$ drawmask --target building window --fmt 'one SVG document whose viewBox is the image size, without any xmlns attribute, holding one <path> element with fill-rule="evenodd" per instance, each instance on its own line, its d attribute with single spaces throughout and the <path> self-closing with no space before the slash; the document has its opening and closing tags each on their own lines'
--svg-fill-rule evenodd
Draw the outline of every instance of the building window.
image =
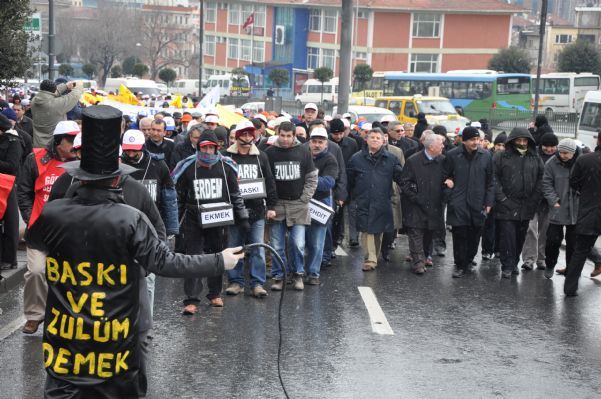
<svg viewBox="0 0 601 399">
<path fill-rule="evenodd" d="M 307 47 L 307 68 L 310 69 L 315 69 L 319 67 L 320 52 L 320 48 Z"/>
<path fill-rule="evenodd" d="M 264 42 L 262 41 L 258 41 L 258 40 L 253 42 L 253 62 L 264 62 Z"/>
<path fill-rule="evenodd" d="M 250 61 L 251 59 L 251 40 L 240 39 L 240 59 L 246 61 Z"/>
<path fill-rule="evenodd" d="M 239 43 L 238 39 L 233 38 L 229 38 L 228 41 L 228 58 L 233 59 L 238 59 L 239 49 Z"/>
<path fill-rule="evenodd" d="M 204 6 L 204 10 L 205 22 L 211 23 L 215 23 L 216 21 L 217 5 L 215 2 L 206 2 Z"/>
<path fill-rule="evenodd" d="M 556 35 L 555 38 L 555 43 L 558 44 L 564 44 L 571 43 L 572 41 L 572 35 L 562 34 L 560 35 Z"/>
<path fill-rule="evenodd" d="M 215 46 L 216 40 L 215 36 L 205 36 L 204 41 L 204 55 L 214 56 L 215 54 Z"/>
<path fill-rule="evenodd" d="M 229 4 L 228 19 L 228 24 L 233 25 L 240 25 L 240 4 Z"/>
<path fill-rule="evenodd" d="M 266 15 L 266 7 L 263 5 L 255 5 L 254 8 L 254 14 L 255 12 L 254 21 L 254 26 L 259 27 L 265 27 Z"/>
<path fill-rule="evenodd" d="M 336 33 L 337 29 L 337 10 L 335 9 L 328 9 L 323 11 L 323 29 L 324 33 Z"/>
<path fill-rule="evenodd" d="M 413 37 L 424 37 L 428 38 L 439 37 L 440 33 L 441 14 L 419 13 L 413 14 L 413 28 L 412 33 Z"/>
<path fill-rule="evenodd" d="M 367 19 L 368 17 L 368 12 L 366 11 L 358 11 L 357 14 L 357 18 L 360 19 Z"/>
<path fill-rule="evenodd" d="M 356 51 L 354 52 L 353 53 L 353 58 L 360 60 L 366 60 L 367 58 L 367 53 L 365 52 L 360 52 Z"/>
<path fill-rule="evenodd" d="M 418 72 L 433 73 L 438 72 L 438 54 L 412 54 L 411 59 L 410 72 Z"/>
<path fill-rule="evenodd" d="M 310 14 L 310 18 L 309 25 L 310 31 L 320 32 L 321 30 L 321 10 L 317 9 L 311 9 Z"/>
<path fill-rule="evenodd" d="M 322 59 L 321 66 L 330 68 L 330 69 L 334 70 L 335 68 L 335 60 L 336 50 L 332 49 L 322 49 Z"/>
</svg>

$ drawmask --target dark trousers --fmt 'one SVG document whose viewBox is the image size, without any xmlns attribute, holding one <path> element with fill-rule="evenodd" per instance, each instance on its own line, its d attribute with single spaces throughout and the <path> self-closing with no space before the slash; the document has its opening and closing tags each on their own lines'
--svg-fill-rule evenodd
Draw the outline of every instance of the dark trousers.
<svg viewBox="0 0 601 399">
<path fill-rule="evenodd" d="M 381 252 L 384 257 L 387 257 L 391 246 L 395 239 L 396 238 L 397 230 L 393 230 L 393 231 L 383 233 L 381 248 Z"/>
<path fill-rule="evenodd" d="M 510 271 L 517 270 L 517 267 L 524 243 L 529 223 L 528 219 L 524 221 L 504 220 L 497 220 L 499 231 L 499 246 L 502 269 L 504 271 Z"/>
<path fill-rule="evenodd" d="M 19 237 L 19 222 L 18 205 L 16 193 L 16 188 L 13 188 L 8 198 L 6 210 L 2 220 L 0 222 L 0 262 L 7 263 L 14 265 L 17 263 L 17 252 Z"/>
<path fill-rule="evenodd" d="M 184 229 L 185 253 L 191 255 L 220 252 L 224 249 L 227 242 L 223 227 L 219 227 L 206 229 L 202 229 L 198 223 L 196 216 L 192 216 L 189 212 L 185 218 L 183 225 Z M 196 303 L 200 302 L 200 295 L 203 289 L 202 278 L 184 278 L 184 292 L 186 297 L 184 304 Z M 207 283 L 209 291 L 206 297 L 210 300 L 214 298 L 219 297 L 222 290 L 223 280 L 223 275 L 219 275 L 212 277 L 207 277 Z"/>
<path fill-rule="evenodd" d="M 547 268 L 554 269 L 557 263 L 561 245 L 564 238 L 564 226 L 565 228 L 566 250 L 566 266 L 570 263 L 571 258 L 573 254 L 576 236 L 575 231 L 575 225 L 569 225 L 567 226 L 555 224 L 549 224 L 546 237 L 545 252 L 545 263 Z"/>
<path fill-rule="evenodd" d="M 333 217 L 332 224 L 332 236 L 333 246 L 335 250 L 340 244 L 341 245 L 343 241 L 345 233 L 345 222 L 344 213 L 345 205 L 341 206 L 338 206 L 336 211 Z"/>
<path fill-rule="evenodd" d="M 564 293 L 568 295 L 571 294 L 575 294 L 578 288 L 578 281 L 587 258 L 589 255 L 598 237 L 597 235 L 585 235 L 577 234 L 575 241 L 574 250 L 569 263 L 568 264 L 566 272 L 566 277 L 564 285 Z"/>
<path fill-rule="evenodd" d="M 452 230 L 453 242 L 453 252 L 456 265 L 458 269 L 468 270 L 472 259 L 476 256 L 482 230 L 482 226 L 453 226 Z"/>
<path fill-rule="evenodd" d="M 482 233 L 482 254 L 493 254 L 497 252 L 498 241 L 497 240 L 495 217 L 492 211 L 487 215 Z"/>
<path fill-rule="evenodd" d="M 89 386 L 80 386 L 72 384 L 62 380 L 57 379 L 47 374 L 44 391 L 44 399 L 111 399 L 115 398 L 126 399 L 131 399 L 138 398 L 145 395 L 145 392 L 140 392 L 135 388 L 138 384 L 134 381 L 122 381 L 118 378 L 114 378 L 110 380 L 97 385 Z"/>
<path fill-rule="evenodd" d="M 430 256 L 432 247 L 432 238 L 435 232 L 436 231 L 416 228 L 407 228 L 407 233 L 408 237 L 410 254 L 412 258 L 412 265 L 413 269 L 420 267 L 424 267 L 426 257 Z"/>
</svg>

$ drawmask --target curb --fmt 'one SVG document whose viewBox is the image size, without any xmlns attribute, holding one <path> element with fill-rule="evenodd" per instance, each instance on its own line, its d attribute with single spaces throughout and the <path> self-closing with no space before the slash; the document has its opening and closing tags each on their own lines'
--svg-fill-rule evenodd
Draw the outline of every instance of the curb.
<svg viewBox="0 0 601 399">
<path fill-rule="evenodd" d="M 27 269 L 26 263 L 19 261 L 17 269 L 3 270 L 2 273 L 2 280 L 0 280 L 0 294 L 6 293 L 14 288 L 20 284 L 24 279 L 24 275 Z"/>
</svg>

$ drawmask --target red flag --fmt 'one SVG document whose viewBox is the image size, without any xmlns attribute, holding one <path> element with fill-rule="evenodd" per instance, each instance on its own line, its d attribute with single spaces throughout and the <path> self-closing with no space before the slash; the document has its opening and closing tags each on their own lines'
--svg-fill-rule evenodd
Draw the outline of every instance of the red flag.
<svg viewBox="0 0 601 399">
<path fill-rule="evenodd" d="M 0 173 L 0 221 L 4 216 L 8 202 L 8 198 L 13 188 L 15 180 L 15 176 Z"/>
<path fill-rule="evenodd" d="M 242 28 L 245 29 L 250 26 L 254 24 L 254 11 L 253 13 L 249 15 L 244 24 Z"/>
</svg>

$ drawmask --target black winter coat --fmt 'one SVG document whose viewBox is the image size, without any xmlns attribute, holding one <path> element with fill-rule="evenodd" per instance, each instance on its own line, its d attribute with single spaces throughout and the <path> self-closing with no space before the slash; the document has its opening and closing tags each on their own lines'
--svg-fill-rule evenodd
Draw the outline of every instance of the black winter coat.
<svg viewBox="0 0 601 399">
<path fill-rule="evenodd" d="M 593 152 L 579 157 L 573 167 L 570 178 L 570 186 L 579 193 L 579 207 L 576 228 L 577 234 L 590 235 L 601 235 L 601 152 Z"/>
<path fill-rule="evenodd" d="M 449 189 L 449 198 L 447 210 L 447 224 L 454 226 L 483 226 L 486 218 L 485 207 L 492 207 L 494 203 L 494 195 L 495 189 L 492 157 L 490 152 L 480 148 L 471 155 L 466 150 L 464 144 L 453 149 L 446 154 L 445 165 L 445 177 L 452 179 L 454 183 L 453 189 Z"/>
<path fill-rule="evenodd" d="M 496 184 L 495 195 L 495 219 L 524 221 L 532 219 L 539 206 L 542 196 L 542 179 L 544 171 L 544 166 L 536 151 L 534 140 L 528 131 L 522 128 L 514 128 L 510 134 L 507 142 L 505 151 L 496 153 L 493 160 Z M 515 147 L 514 140 L 523 137 L 527 138 L 529 143 L 527 152 L 523 157 Z"/>
<path fill-rule="evenodd" d="M 333 190 L 333 194 L 334 200 L 339 201 L 345 201 L 347 198 L 347 184 L 348 186 L 346 171 L 346 165 L 341 148 L 337 143 L 329 139 L 328 142 L 328 153 L 332 154 L 336 160 L 338 167 L 338 175 L 336 178 L 336 184 Z M 307 148 L 309 148 L 309 142 L 302 144 Z"/>
<path fill-rule="evenodd" d="M 132 391 L 120 391 L 130 397 L 138 397 L 133 391 L 139 386 L 140 348 L 138 339 L 139 325 L 139 301 L 140 283 L 146 270 L 167 277 L 199 277 L 220 275 L 224 270 L 223 257 L 219 254 L 189 256 L 172 253 L 165 243 L 161 242 L 144 214 L 133 208 L 124 204 L 121 196 L 114 191 L 82 185 L 76 192 L 74 198 L 62 199 L 47 203 L 39 218 L 29 231 L 28 243 L 31 247 L 47 253 L 48 271 L 46 275 L 49 282 L 46 319 L 43 342 L 56 354 L 60 348 L 65 348 L 71 360 L 61 365 L 67 373 L 56 374 L 57 356 L 47 364 L 47 371 L 51 376 L 76 385 L 94 385 L 102 392 L 106 378 L 99 377 L 85 366 L 76 374 L 72 368 L 75 353 L 104 353 L 123 354 L 129 350 L 129 355 L 121 358 L 126 367 L 122 368 L 119 377 L 124 386 L 131 387 Z M 113 330 L 112 338 L 104 341 L 68 339 L 52 330 L 61 316 L 82 319 L 82 331 L 91 335 L 94 328 L 94 323 L 122 323 L 129 322 L 127 330 Z M 100 292 L 99 300 L 101 312 L 88 304 L 77 311 L 71 304 L 76 297 L 78 304 L 84 295 L 93 297 Z"/>
<path fill-rule="evenodd" d="M 383 233 L 394 229 L 391 201 L 392 193 L 392 182 L 399 184 L 401 180 L 402 168 L 398 158 L 383 148 L 371 157 L 366 147 L 350 159 L 347 169 L 348 182 L 352 200 L 357 204 L 357 218 L 356 223 L 358 231 L 373 234 Z"/>
<path fill-rule="evenodd" d="M 445 179 L 444 168 L 445 156 L 441 155 L 429 161 L 423 150 L 411 156 L 406 162 L 402 176 L 401 188 L 402 192 L 401 200 L 403 217 L 403 225 L 407 227 L 434 230 L 444 229 L 444 209 L 445 195 L 443 183 Z"/>
<path fill-rule="evenodd" d="M 18 173 L 21 162 L 22 147 L 20 138 L 10 133 L 0 133 L 0 173 L 16 176 Z"/>
<path fill-rule="evenodd" d="M 537 146 L 540 146 L 540 141 L 543 135 L 547 133 L 554 133 L 553 129 L 551 128 L 545 115 L 537 115 L 535 122 L 535 128 L 528 128 Z"/>
</svg>

